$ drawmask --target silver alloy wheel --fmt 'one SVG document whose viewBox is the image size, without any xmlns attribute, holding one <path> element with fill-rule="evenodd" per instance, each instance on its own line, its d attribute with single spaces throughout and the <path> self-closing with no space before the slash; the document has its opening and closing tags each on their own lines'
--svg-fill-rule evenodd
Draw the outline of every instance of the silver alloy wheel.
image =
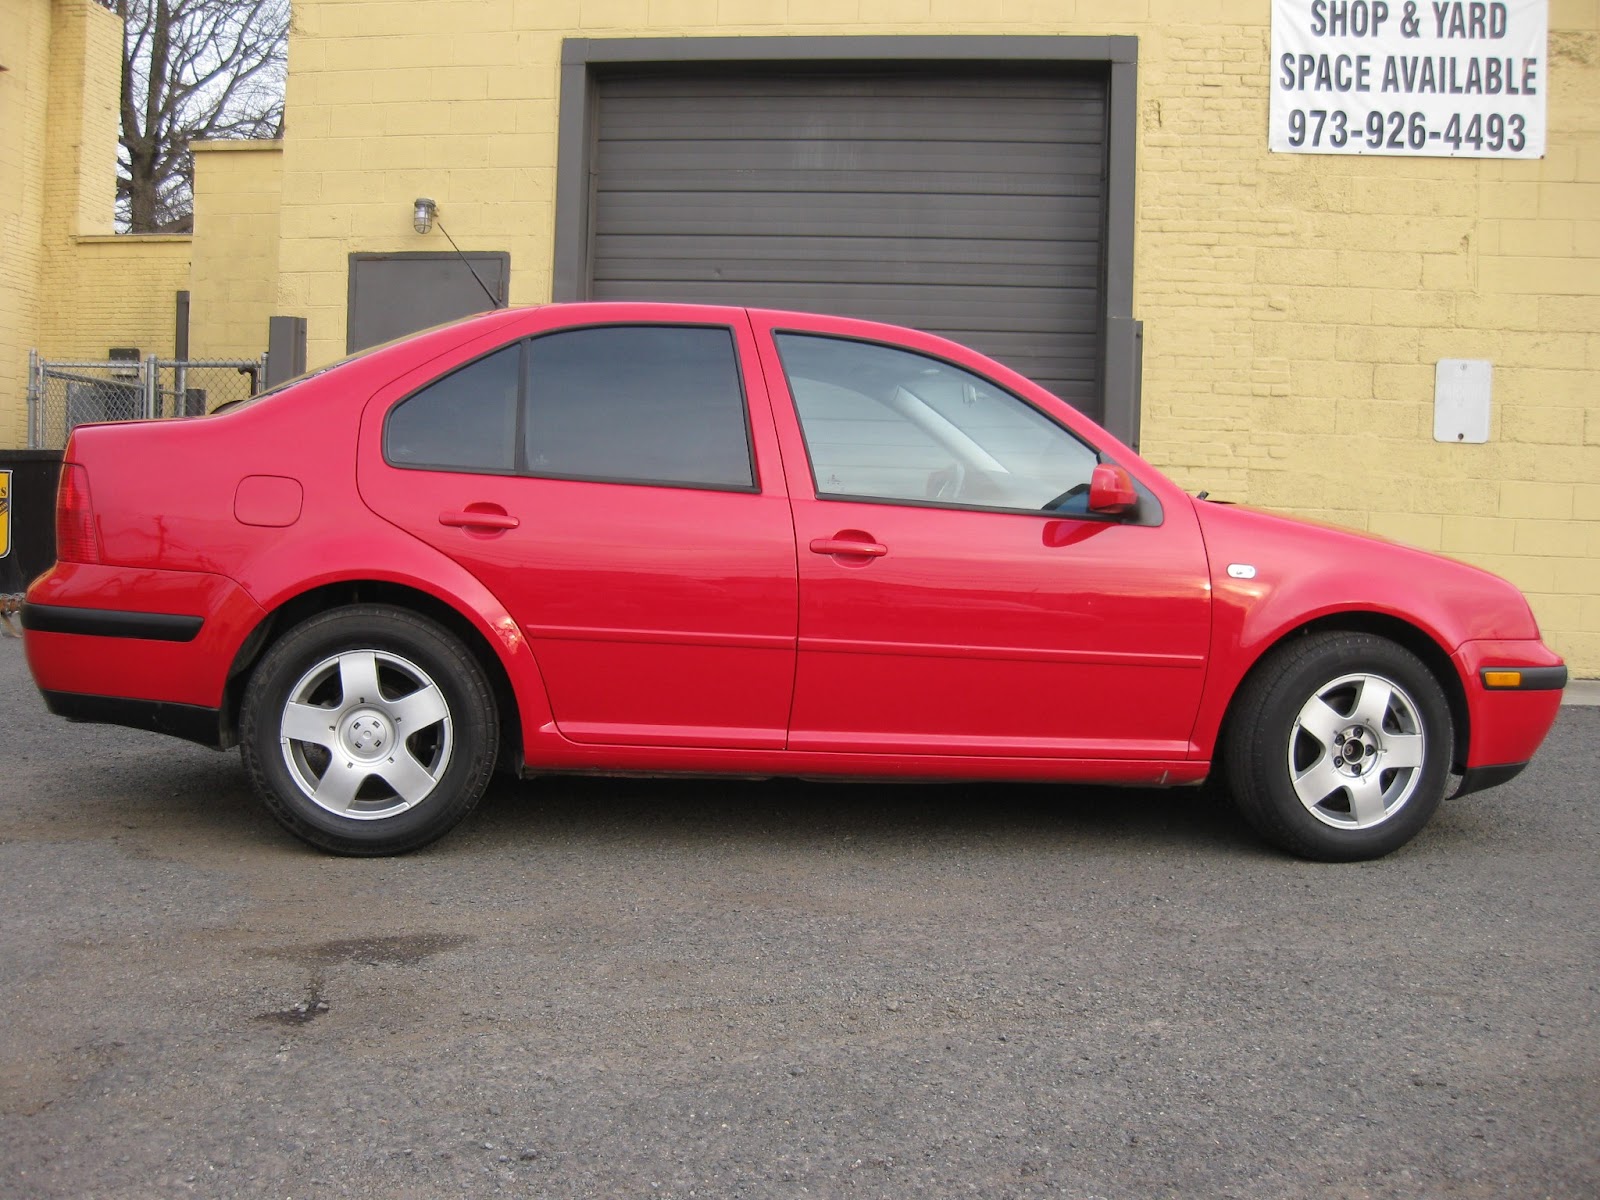
<svg viewBox="0 0 1600 1200">
<path fill-rule="evenodd" d="M 305 796 L 324 810 L 341 817 L 363 820 L 388 818 L 415 806 L 429 796 L 451 762 L 453 719 L 439 686 L 415 663 L 392 653 L 364 649 L 347 651 L 325 659 L 306 671 L 290 690 L 279 721 L 279 740 L 291 777 Z"/>
<path fill-rule="evenodd" d="M 1302 706 L 1290 731 L 1288 750 L 1292 788 L 1307 811 L 1324 824 L 1343 830 L 1366 830 L 1389 820 L 1410 799 L 1422 780 L 1427 744 L 1418 707 L 1408 693 L 1394 681 L 1375 674 L 1357 673 L 1338 677 L 1317 690 Z"/>
</svg>

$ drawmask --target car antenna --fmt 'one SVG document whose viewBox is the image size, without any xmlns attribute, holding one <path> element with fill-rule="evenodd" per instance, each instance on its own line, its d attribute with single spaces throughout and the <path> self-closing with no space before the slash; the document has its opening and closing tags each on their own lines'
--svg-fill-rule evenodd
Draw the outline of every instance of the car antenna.
<svg viewBox="0 0 1600 1200">
<path fill-rule="evenodd" d="M 501 302 L 497 299 L 484 282 L 469 260 L 456 244 L 435 214 L 434 223 L 444 235 L 461 260 L 468 268 L 474 278 L 491 302 L 491 307 L 497 309 L 501 307 Z"/>
</svg>

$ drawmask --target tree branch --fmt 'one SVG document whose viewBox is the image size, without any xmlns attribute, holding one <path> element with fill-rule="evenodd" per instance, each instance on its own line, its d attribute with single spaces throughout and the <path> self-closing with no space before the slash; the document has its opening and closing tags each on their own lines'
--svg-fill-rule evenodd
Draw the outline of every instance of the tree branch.
<svg viewBox="0 0 1600 1200">
<path fill-rule="evenodd" d="M 192 199 L 192 141 L 207 138 L 278 137 L 283 127 L 283 82 L 290 11 L 288 0 L 97 0 L 125 19 L 124 57 L 119 102 L 122 129 L 117 188 L 119 219 L 135 232 L 187 227 Z"/>
</svg>

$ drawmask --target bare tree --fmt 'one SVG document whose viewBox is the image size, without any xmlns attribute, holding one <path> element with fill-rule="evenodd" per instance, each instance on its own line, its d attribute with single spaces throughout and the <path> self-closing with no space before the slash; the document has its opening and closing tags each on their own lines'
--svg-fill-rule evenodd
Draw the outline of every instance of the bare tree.
<svg viewBox="0 0 1600 1200">
<path fill-rule="evenodd" d="M 192 228 L 193 166 L 190 144 L 193 140 L 281 137 L 286 43 L 289 21 L 289 0 L 99 0 L 125 20 L 125 34 L 120 97 L 121 128 L 117 204 L 118 226 L 130 232 L 187 232 Z"/>
</svg>

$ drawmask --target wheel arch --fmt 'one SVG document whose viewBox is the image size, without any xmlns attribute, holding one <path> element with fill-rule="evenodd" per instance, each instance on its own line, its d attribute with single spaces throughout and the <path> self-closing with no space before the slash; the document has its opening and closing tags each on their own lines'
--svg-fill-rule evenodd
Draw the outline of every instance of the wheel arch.
<svg viewBox="0 0 1600 1200">
<path fill-rule="evenodd" d="M 1247 670 L 1237 680 L 1231 692 L 1213 743 L 1212 772 L 1220 771 L 1230 723 L 1236 713 L 1240 696 L 1279 648 L 1300 638 L 1323 632 L 1365 633 L 1384 638 L 1399 645 L 1416 656 L 1437 680 L 1447 700 L 1454 733 L 1451 770 L 1458 773 L 1465 769 L 1471 732 L 1469 710 L 1464 685 L 1447 652 L 1437 640 L 1420 627 L 1394 615 L 1369 611 L 1343 611 L 1321 615 L 1282 632 L 1278 637 L 1262 646 Z"/>
<path fill-rule="evenodd" d="M 430 619 L 456 637 L 478 662 L 490 684 L 500 715 L 501 753 L 501 765 L 517 769 L 523 752 L 521 706 L 504 662 L 480 628 L 456 607 L 421 589 L 390 580 L 358 578 L 320 584 L 285 599 L 268 613 L 243 641 L 231 665 L 224 691 L 221 722 L 225 747 L 236 743 L 245 692 L 257 664 L 270 646 L 303 621 L 329 609 L 360 603 L 388 605 Z"/>
</svg>

